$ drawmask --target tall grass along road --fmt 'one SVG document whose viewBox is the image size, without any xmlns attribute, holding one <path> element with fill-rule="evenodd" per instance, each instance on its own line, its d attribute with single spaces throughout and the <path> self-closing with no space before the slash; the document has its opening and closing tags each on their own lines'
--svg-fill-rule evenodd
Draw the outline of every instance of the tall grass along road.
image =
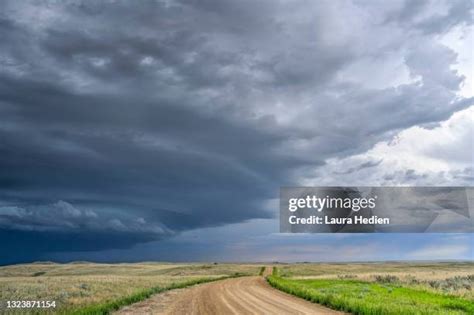
<svg viewBox="0 0 474 315">
<path fill-rule="evenodd" d="M 272 275 L 266 279 L 274 287 L 283 291 L 310 301 L 343 311 L 361 315 L 370 314 L 389 315 L 410 314 L 463 315 L 474 314 L 474 301 L 459 296 L 406 287 L 397 282 L 391 280 L 397 278 L 393 276 L 382 277 L 381 283 L 363 281 L 351 279 L 293 279 L 280 277 L 279 272 L 275 270 Z"/>
<path fill-rule="evenodd" d="M 200 285 L 185 289 L 174 290 L 156 295 L 146 300 L 121 309 L 116 314 L 128 315 L 137 314 L 210 314 L 341 314 L 338 312 L 284 293 L 269 286 L 263 277 L 253 276 L 222 280 Z M 267 276 L 272 269 L 266 268 L 262 273 Z"/>
</svg>

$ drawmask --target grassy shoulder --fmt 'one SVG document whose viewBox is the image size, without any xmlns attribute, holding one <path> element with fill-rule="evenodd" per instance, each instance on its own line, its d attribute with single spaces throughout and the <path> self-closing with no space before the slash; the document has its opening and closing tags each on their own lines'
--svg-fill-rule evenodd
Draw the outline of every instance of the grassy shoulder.
<svg viewBox="0 0 474 315">
<path fill-rule="evenodd" d="M 437 293 L 409 288 L 394 284 L 382 284 L 356 280 L 330 279 L 314 279 L 306 280 L 281 278 L 275 268 L 274 274 L 266 279 L 272 286 L 280 290 L 316 303 L 322 304 L 335 309 L 356 314 L 378 314 L 382 315 L 409 314 L 460 314 L 474 314 L 474 302 L 457 296 Z"/>
<path fill-rule="evenodd" d="M 419 290 L 424 290 L 436 293 L 455 295 L 468 300 L 474 300 L 474 262 L 386 262 L 384 263 L 310 263 L 288 264 L 280 264 L 278 268 L 280 276 L 284 278 L 301 279 L 329 279 L 356 280 L 368 282 L 376 282 L 382 284 L 390 283 Z"/>
</svg>

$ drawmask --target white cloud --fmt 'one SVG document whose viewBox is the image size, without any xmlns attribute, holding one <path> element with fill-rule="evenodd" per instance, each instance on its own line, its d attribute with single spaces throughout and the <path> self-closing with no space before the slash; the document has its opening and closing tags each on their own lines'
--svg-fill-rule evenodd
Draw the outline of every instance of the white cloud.
<svg viewBox="0 0 474 315">
<path fill-rule="evenodd" d="M 345 158 L 336 158 L 327 160 L 327 164 L 305 179 L 304 184 L 308 185 L 315 184 L 375 185 L 386 184 L 394 185 L 405 184 L 436 185 L 450 184 L 469 185 L 473 184 L 472 164 L 474 160 L 474 132 L 473 127 L 474 105 L 466 109 L 455 113 L 452 117 L 433 128 L 417 126 L 409 128 L 400 132 L 390 141 L 381 141 L 365 153 L 355 155 Z"/>
</svg>

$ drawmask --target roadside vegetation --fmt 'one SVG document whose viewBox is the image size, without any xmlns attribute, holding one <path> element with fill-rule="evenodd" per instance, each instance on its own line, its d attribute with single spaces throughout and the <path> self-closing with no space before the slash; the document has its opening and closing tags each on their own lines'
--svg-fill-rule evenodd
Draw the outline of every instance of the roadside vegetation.
<svg viewBox="0 0 474 315">
<path fill-rule="evenodd" d="M 470 263 L 404 264 L 400 262 L 391 264 L 305 264 L 283 265 L 273 269 L 273 274 L 266 279 L 273 287 L 307 300 L 327 306 L 331 308 L 355 314 L 378 314 L 382 315 L 403 314 L 474 314 L 474 264 Z"/>
<path fill-rule="evenodd" d="M 139 291 L 131 295 L 122 297 L 112 301 L 92 305 L 77 309 L 78 310 L 63 310 L 60 314 L 81 315 L 98 315 L 109 314 L 114 311 L 118 310 L 122 307 L 145 300 L 155 294 L 161 293 L 170 290 L 188 287 L 194 285 L 241 276 L 243 275 L 237 273 L 233 275 L 215 278 L 205 278 L 176 283 L 166 286 L 159 286 Z"/>
<path fill-rule="evenodd" d="M 431 262 L 415 263 L 392 262 L 390 263 L 316 263 L 282 264 L 278 265 L 280 274 L 283 278 L 302 279 L 326 279 L 357 280 L 369 282 L 375 282 L 383 284 L 390 283 L 395 283 L 402 286 L 420 290 L 424 290 L 436 293 L 455 295 L 470 300 L 474 300 L 474 262 Z"/>
<path fill-rule="evenodd" d="M 66 264 L 44 263 L 25 264 L 0 267 L 0 301 L 36 300 L 49 301 L 56 301 L 56 308 L 49 313 L 70 314 L 105 314 L 122 306 L 142 300 L 153 294 L 172 289 L 225 278 L 246 275 L 257 275 L 260 267 L 256 265 L 226 264 L 179 264 L 157 263 L 117 264 L 96 264 L 84 262 Z M 9 310 L 7 314 L 45 314 L 47 310 Z"/>
<path fill-rule="evenodd" d="M 280 275 L 278 267 L 273 267 L 272 274 L 273 277 L 279 277 Z"/>
</svg>

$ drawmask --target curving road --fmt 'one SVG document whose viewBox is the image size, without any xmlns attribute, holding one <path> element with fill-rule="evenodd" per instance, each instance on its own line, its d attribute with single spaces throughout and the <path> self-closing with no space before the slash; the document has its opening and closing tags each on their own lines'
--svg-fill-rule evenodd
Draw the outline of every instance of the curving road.
<svg viewBox="0 0 474 315">
<path fill-rule="evenodd" d="M 275 289 L 268 285 L 264 278 L 255 276 L 221 280 L 184 289 L 173 290 L 153 296 L 149 299 L 121 309 L 115 314 L 166 314 L 170 315 L 187 314 L 201 314 L 205 315 L 220 314 L 337 314 L 341 313 L 287 294 Z"/>
</svg>

